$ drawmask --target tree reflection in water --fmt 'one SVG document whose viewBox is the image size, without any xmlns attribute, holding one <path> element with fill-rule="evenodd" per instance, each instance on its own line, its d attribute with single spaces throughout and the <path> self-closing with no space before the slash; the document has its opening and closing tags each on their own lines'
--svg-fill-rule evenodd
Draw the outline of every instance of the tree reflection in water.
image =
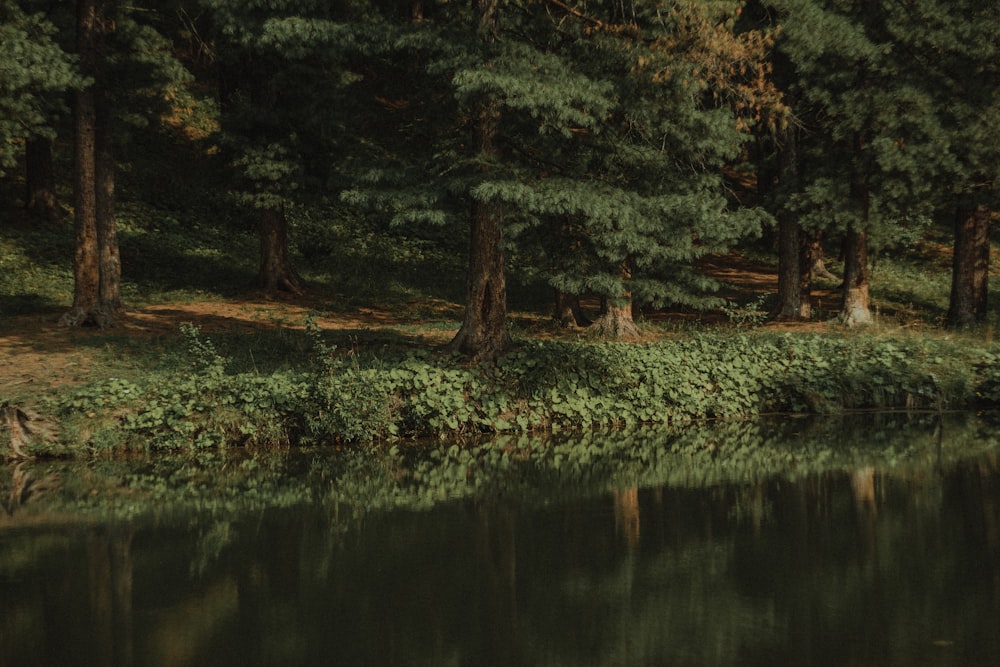
<svg viewBox="0 0 1000 667">
<path fill-rule="evenodd" d="M 301 500 L 236 512 L 228 505 L 132 520 L 84 518 L 32 502 L 9 509 L 0 522 L 0 664 L 223 665 L 283 664 L 724 665 L 996 665 L 1000 657 L 1000 467 L 987 425 L 971 420 L 950 426 L 941 444 L 934 423 L 886 428 L 794 424 L 794 441 L 773 441 L 766 428 L 728 425 L 705 437 L 686 431 L 659 438 L 653 434 L 605 434 L 604 457 L 575 470 L 571 455 L 558 467 L 534 466 L 515 475 L 486 477 L 487 452 L 481 459 L 462 458 L 454 478 L 475 482 L 473 492 L 428 506 L 422 499 L 436 490 L 414 480 L 407 459 L 367 466 L 357 479 L 316 462 L 268 464 L 308 494 Z M 53 472 L 42 467 L 9 469 L 0 480 L 5 499 L 31 474 L 38 480 Z M 279 495 L 277 478 L 243 478 L 227 482 L 243 497 L 268 484 Z M 402 483 L 388 491 L 374 485 L 380 474 Z M 957 454 L 976 442 L 985 450 L 970 459 Z M 761 451 L 784 462 L 779 468 L 762 465 Z M 85 475 L 62 469 L 67 486 Z M 591 457 L 596 440 L 577 445 Z"/>
</svg>

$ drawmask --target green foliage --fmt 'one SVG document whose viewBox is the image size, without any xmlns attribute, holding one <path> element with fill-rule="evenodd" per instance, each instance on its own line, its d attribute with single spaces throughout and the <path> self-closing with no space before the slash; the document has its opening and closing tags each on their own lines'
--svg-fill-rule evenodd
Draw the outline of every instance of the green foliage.
<svg viewBox="0 0 1000 667">
<path fill-rule="evenodd" d="M 462 367 L 452 358 L 409 353 L 400 358 L 363 360 L 326 342 L 323 332 L 310 322 L 314 361 L 309 370 L 228 374 L 215 346 L 192 327 L 185 328 L 193 371 L 184 374 L 161 375 L 134 382 L 112 379 L 80 387 L 55 400 L 55 414 L 73 425 L 66 434 L 100 448 L 96 441 L 138 448 L 201 448 L 243 444 L 251 447 L 368 442 L 411 436 L 570 430 L 585 428 L 687 423 L 707 419 L 743 419 L 771 412 L 826 413 L 873 409 L 940 410 L 998 402 L 1000 382 L 993 353 L 940 340 L 702 332 L 694 338 L 645 345 L 527 342 L 493 366 Z"/>
<path fill-rule="evenodd" d="M 386 448 L 304 449 L 277 452 L 198 450 L 126 460 L 109 457 L 78 463 L 57 463 L 63 482 L 47 499 L 47 508 L 134 518 L 138 515 L 168 517 L 172 512 L 227 513 L 317 504 L 342 513 L 346 507 L 355 518 L 389 508 L 424 509 L 449 500 L 505 495 L 523 502 L 606 493 L 624 486 L 702 488 L 733 484 L 755 484 L 768 479 L 799 479 L 812 474 L 871 466 L 881 470 L 904 470 L 933 461 L 938 467 L 998 447 L 995 428 L 971 414 L 899 413 L 821 418 L 770 418 L 556 434 L 504 434 L 490 438 L 396 443 Z M 40 478 L 53 469 L 47 462 L 38 462 L 35 474 Z M 940 440 L 940 428 L 949 436 Z"/>
<path fill-rule="evenodd" d="M 17 163 L 17 148 L 22 140 L 36 136 L 55 137 L 54 125 L 58 118 L 68 112 L 64 99 L 64 93 L 87 83 L 76 70 L 74 57 L 64 51 L 58 43 L 56 26 L 42 13 L 24 9 L 14 0 L 1 0 L 0 5 L 0 176 Z"/>
<path fill-rule="evenodd" d="M 733 302 L 729 301 L 722 307 L 722 311 L 732 325 L 738 328 L 757 328 L 768 320 L 769 314 L 766 308 L 767 294 L 763 294 L 741 306 Z"/>
</svg>

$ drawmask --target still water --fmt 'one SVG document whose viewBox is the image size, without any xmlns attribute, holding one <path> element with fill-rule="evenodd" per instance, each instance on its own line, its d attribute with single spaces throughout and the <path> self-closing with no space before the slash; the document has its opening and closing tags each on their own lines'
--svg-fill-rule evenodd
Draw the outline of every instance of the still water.
<svg viewBox="0 0 1000 667">
<path fill-rule="evenodd" d="M 116 463 L 4 469 L 5 514 L 0 521 L 0 666 L 59 665 L 922 665 L 1000 665 L 1000 455 L 991 425 L 974 416 L 958 416 L 742 426 L 673 433 L 607 434 L 541 445 L 519 441 L 488 445 L 470 458 L 467 443 L 429 466 L 426 454 L 394 454 L 388 462 L 351 468 L 331 452 L 248 458 Z M 120 493 L 108 509 L 98 507 L 113 487 Z M 239 479 L 213 487 L 236 469 Z M 552 448 L 566 454 L 556 465 Z"/>
</svg>

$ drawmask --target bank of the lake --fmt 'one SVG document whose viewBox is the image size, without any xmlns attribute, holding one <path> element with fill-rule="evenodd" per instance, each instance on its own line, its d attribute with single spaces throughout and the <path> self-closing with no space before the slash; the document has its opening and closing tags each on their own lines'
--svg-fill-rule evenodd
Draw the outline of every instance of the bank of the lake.
<svg viewBox="0 0 1000 667">
<path fill-rule="evenodd" d="M 765 414 L 825 414 L 869 410 L 940 411 L 990 408 L 1000 400 L 1000 354 L 993 345 L 971 343 L 964 337 L 701 331 L 649 344 L 523 340 L 495 365 L 471 366 L 460 357 L 440 352 L 384 348 L 376 355 L 341 352 L 325 342 L 322 331 L 311 331 L 312 347 L 298 367 L 267 372 L 236 370 L 209 338 L 189 328 L 187 356 L 180 365 L 125 377 L 110 377 L 38 396 L 32 401 L 7 406 L 8 421 L 19 415 L 21 428 L 6 430 L 23 455 L 90 455 L 130 451 L 200 451 L 233 446 L 256 448 L 404 441 L 416 437 L 471 437 L 480 435 L 635 427 L 644 424 L 677 425 L 711 419 L 738 420 Z"/>
</svg>

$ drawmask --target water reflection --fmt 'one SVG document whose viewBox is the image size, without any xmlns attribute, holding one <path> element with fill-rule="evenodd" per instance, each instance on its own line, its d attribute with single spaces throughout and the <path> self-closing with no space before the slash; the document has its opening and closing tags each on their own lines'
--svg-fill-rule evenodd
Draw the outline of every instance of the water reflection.
<svg viewBox="0 0 1000 667">
<path fill-rule="evenodd" d="M 228 500 L 220 509 L 100 519 L 36 510 L 48 495 L 9 508 L 0 525 L 0 665 L 276 665 L 1000 665 L 1000 459 L 984 424 L 974 420 L 941 425 L 890 422 L 888 432 L 866 426 L 795 423 L 785 430 L 796 438 L 767 442 L 785 463 L 768 469 L 756 458 L 767 427 L 671 435 L 667 441 L 645 433 L 655 452 L 608 442 L 591 466 L 577 474 L 570 453 L 558 465 L 515 468 L 506 486 L 485 466 L 490 457 L 446 456 L 434 470 L 413 458 L 364 469 L 369 481 L 381 474 L 403 482 L 391 492 L 350 477 L 351 466 L 289 461 L 281 464 L 285 480 L 307 490 L 309 501 L 265 504 L 235 512 Z M 450 478 L 458 464 L 475 490 L 422 511 L 416 499 L 437 493 L 437 475 Z M 265 475 L 225 482 L 244 495 L 269 484 L 275 498 L 295 498 Z M 38 466 L 15 468 L 2 479 L 4 498 L 16 487 L 15 473 L 41 479 L 54 472 Z M 81 471 L 58 470 L 65 488 L 86 479 L 80 493 L 97 483 Z M 823 432 L 836 441 L 849 466 L 819 445 Z M 261 472 L 274 462 L 230 467 Z M 975 445 L 983 450 L 970 459 L 957 454 Z M 371 504 L 347 493 L 371 490 Z M 520 445 L 501 446 L 509 461 Z M 191 476 L 202 479 L 204 461 Z"/>
</svg>

